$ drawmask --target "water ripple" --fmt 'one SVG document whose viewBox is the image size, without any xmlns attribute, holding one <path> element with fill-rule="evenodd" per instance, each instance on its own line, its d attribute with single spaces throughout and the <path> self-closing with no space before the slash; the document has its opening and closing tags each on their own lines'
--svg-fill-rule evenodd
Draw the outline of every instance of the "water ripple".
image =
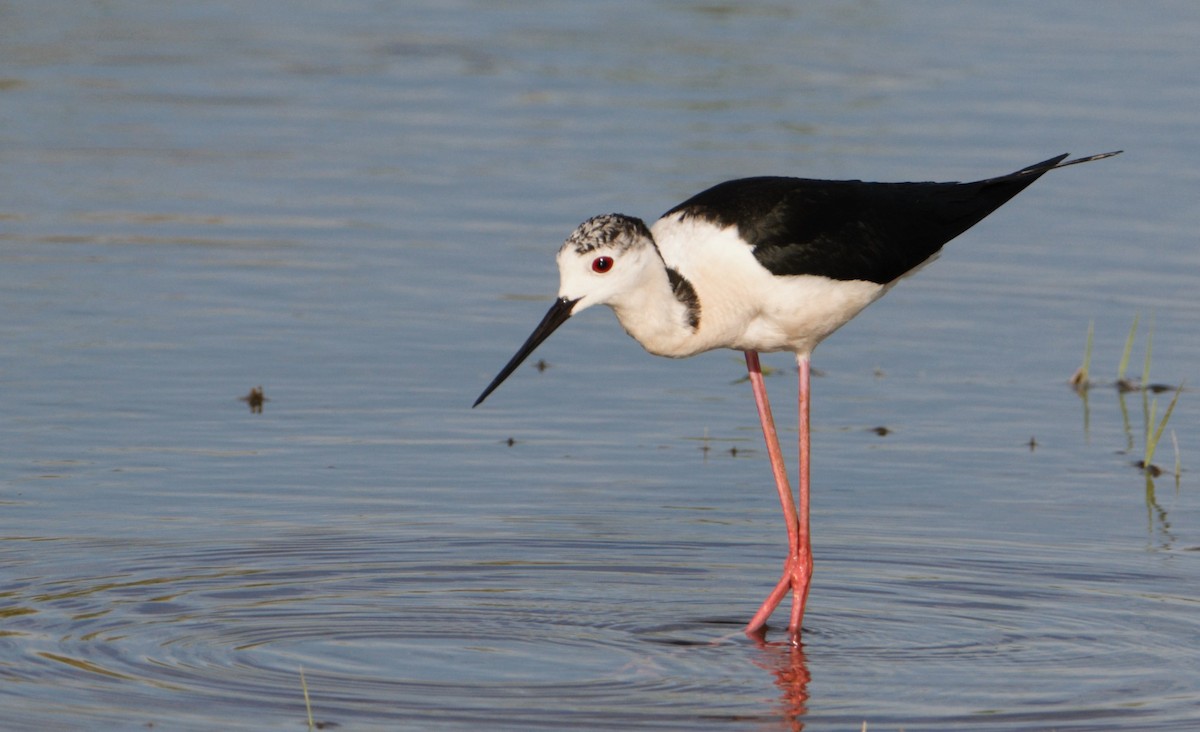
<svg viewBox="0 0 1200 732">
<path fill-rule="evenodd" d="M 212 704 L 274 708 L 283 716 L 296 716 L 301 666 L 322 714 L 343 722 L 365 712 L 397 719 L 443 718 L 451 698 L 458 718 L 485 722 L 502 706 L 515 713 L 528 697 L 553 698 L 576 710 L 609 716 L 613 724 L 656 715 L 648 708 L 612 713 L 634 691 L 651 699 L 705 693 L 706 685 L 683 679 L 700 678 L 707 656 L 723 654 L 703 623 L 654 629 L 642 626 L 638 608 L 591 597 L 586 603 L 552 592 L 546 576 L 666 574 L 690 572 L 663 566 L 618 567 L 609 560 L 584 561 L 559 545 L 560 562 L 462 562 L 469 539 L 447 545 L 376 546 L 360 537 L 309 538 L 159 557 L 154 565 L 101 575 L 53 579 L 5 589 L 27 609 L 4 640 L 22 661 L 8 667 L 9 676 L 48 690 L 66 685 L 102 697 L 105 687 L 116 682 L 139 687 L 142 709 L 167 714 L 173 695 Z M 655 653 L 653 641 L 669 634 L 668 653 Z M 381 700 L 395 700 L 395 711 L 380 710 Z M 586 551 L 595 553 L 597 542 L 586 542 Z"/>
<path fill-rule="evenodd" d="M 969 556 L 950 561 L 862 561 L 852 550 L 820 564 L 822 589 L 807 618 L 804 649 L 750 643 L 740 632 L 742 618 L 699 611 L 681 618 L 676 602 L 647 600 L 634 587 L 647 578 L 665 580 L 676 597 L 707 572 L 676 563 L 695 547 L 659 545 L 655 562 L 636 544 L 588 540 L 549 546 L 501 539 L 491 542 L 491 560 L 473 560 L 479 539 L 467 537 L 414 541 L 334 534 L 258 542 L 203 551 L 159 551 L 152 565 L 137 564 L 146 549 L 132 544 L 108 559 L 129 561 L 125 569 L 92 576 L 28 578 L 1 588 L 16 610 L 7 615 L 3 677 L 32 691 L 26 703 L 65 687 L 92 705 L 82 713 L 104 720 L 112 685 L 138 701 L 132 719 L 184 724 L 178 706 L 254 710 L 254 718 L 298 719 L 302 709 L 299 675 L 302 667 L 320 719 L 330 722 L 488 725 L 501 713 L 509 726 L 557 726 L 566 714 L 593 727 L 702 726 L 789 719 L 840 720 L 837 708 L 809 709 L 809 681 L 849 674 L 872 685 L 892 717 L 910 726 L 1012 725 L 1022 712 L 1008 712 L 1015 688 L 1037 701 L 1039 687 L 1070 668 L 1079 703 L 1037 717 L 1067 726 L 1086 720 L 1137 719 L 1138 709 L 1153 702 L 1160 722 L 1164 709 L 1185 708 L 1196 698 L 1184 680 L 1172 685 L 1126 670 L 1148 667 L 1148 655 L 1173 664 L 1186 656 L 1173 640 L 1200 630 L 1193 599 L 1161 595 L 1087 605 L 1088 596 L 1110 587 L 1098 577 L 1073 576 L 1069 561 L 1037 562 L 1037 549 L 1012 547 L 1007 561 Z M 918 672 L 925 683 L 955 689 L 950 699 L 925 690 L 914 704 L 902 675 Z M 1057 584 L 1044 576 L 1022 591 L 1005 577 L 1019 568 L 1060 574 Z M 1152 603 L 1156 611 L 1143 624 L 1129 624 L 1140 603 Z M 58 550 L 79 550 L 95 543 L 85 539 L 54 542 Z M 934 700 L 948 713 L 932 720 L 922 709 Z M 719 603 L 729 613 L 746 611 L 742 603 Z M 978 681 L 962 679 L 965 667 L 979 670 Z M 638 563 L 621 564 L 620 556 L 638 556 Z"/>
</svg>

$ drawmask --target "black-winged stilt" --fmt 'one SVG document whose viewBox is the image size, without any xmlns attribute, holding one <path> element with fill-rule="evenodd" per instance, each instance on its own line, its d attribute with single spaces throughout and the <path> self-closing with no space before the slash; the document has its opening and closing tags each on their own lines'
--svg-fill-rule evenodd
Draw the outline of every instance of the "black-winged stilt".
<svg viewBox="0 0 1200 732">
<path fill-rule="evenodd" d="M 641 219 L 615 213 L 585 220 L 567 239 L 556 256 L 561 280 L 558 298 L 531 335 L 475 402 L 477 406 L 513 372 L 534 349 L 571 316 L 593 305 L 610 305 L 623 328 L 650 353 L 679 358 L 718 348 L 743 350 L 787 529 L 789 546 L 782 577 L 746 627 L 746 633 L 761 634 L 770 615 L 790 591 L 793 598 L 789 626 L 789 639 L 798 643 L 812 569 L 809 529 L 809 359 L 815 346 L 881 296 L 898 281 L 935 257 L 945 243 L 960 235 L 1051 169 L 1110 157 L 1120 151 L 1065 161 L 1065 154 L 1000 177 L 967 183 L 882 183 L 762 177 L 725 181 L 672 208 L 649 228 Z M 794 352 L 799 368 L 799 501 L 793 499 L 762 377 L 758 352 Z"/>
</svg>

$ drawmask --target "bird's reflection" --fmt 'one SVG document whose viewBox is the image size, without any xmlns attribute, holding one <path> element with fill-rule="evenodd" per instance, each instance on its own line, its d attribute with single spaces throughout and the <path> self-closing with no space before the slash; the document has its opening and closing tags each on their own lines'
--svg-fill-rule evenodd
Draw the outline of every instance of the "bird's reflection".
<svg viewBox="0 0 1200 732">
<path fill-rule="evenodd" d="M 807 702 L 809 697 L 808 686 L 811 680 L 802 643 L 793 644 L 790 640 L 767 642 L 765 631 L 761 631 L 751 636 L 760 650 L 759 658 L 753 662 L 774 675 L 774 683 L 780 693 L 779 711 L 785 728 L 797 732 L 804 728 L 804 717 L 807 712 Z"/>
</svg>

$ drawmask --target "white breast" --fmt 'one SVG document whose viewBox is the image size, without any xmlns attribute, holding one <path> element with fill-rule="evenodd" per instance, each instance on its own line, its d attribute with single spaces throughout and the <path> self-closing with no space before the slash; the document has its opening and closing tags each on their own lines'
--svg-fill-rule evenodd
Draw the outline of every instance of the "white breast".
<svg viewBox="0 0 1200 732">
<path fill-rule="evenodd" d="M 837 280 L 815 275 L 775 276 L 754 258 L 751 247 L 739 238 L 736 227 L 720 228 L 697 218 L 680 219 L 677 215 L 656 221 L 651 231 L 665 262 L 692 283 L 700 302 L 700 325 L 688 345 L 688 355 L 721 347 L 764 352 L 789 351 L 806 355 L 820 342 L 885 293 L 886 286 L 864 280 Z"/>
</svg>

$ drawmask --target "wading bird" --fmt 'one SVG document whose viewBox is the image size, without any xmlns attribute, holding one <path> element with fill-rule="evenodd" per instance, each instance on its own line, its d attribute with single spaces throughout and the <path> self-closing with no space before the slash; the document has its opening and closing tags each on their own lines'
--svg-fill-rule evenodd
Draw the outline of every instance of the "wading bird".
<svg viewBox="0 0 1200 732">
<path fill-rule="evenodd" d="M 797 644 L 812 572 L 809 526 L 809 452 L 810 356 L 815 346 L 888 291 L 899 280 L 933 259 L 947 242 L 967 230 L 1050 170 L 1118 155 L 1119 151 L 1066 161 L 1065 154 L 1002 176 L 968 183 L 831 181 L 783 177 L 759 177 L 733 180 L 716 185 L 675 206 L 649 227 L 640 219 L 620 214 L 599 215 L 580 224 L 558 251 L 560 287 L 558 297 L 535 330 L 475 402 L 477 407 L 557 328 L 570 317 L 594 305 L 609 305 L 625 331 L 652 354 L 680 358 L 719 348 L 743 350 L 787 529 L 789 547 L 781 579 L 747 625 L 746 633 L 762 636 L 767 619 L 790 591 L 792 598 L 788 637 Z M 792 351 L 799 367 L 799 503 L 793 498 L 762 377 L 758 353 Z"/>
</svg>

